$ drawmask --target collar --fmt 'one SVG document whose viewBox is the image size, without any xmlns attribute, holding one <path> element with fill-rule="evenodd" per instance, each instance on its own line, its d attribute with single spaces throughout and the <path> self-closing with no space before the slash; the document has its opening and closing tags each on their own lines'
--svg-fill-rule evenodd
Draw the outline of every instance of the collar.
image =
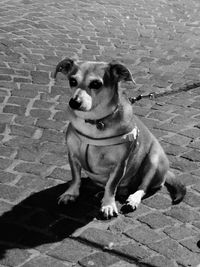
<svg viewBox="0 0 200 267">
<path fill-rule="evenodd" d="M 137 144 L 138 137 L 139 135 L 139 131 L 136 125 L 135 126 L 130 132 L 120 135 L 110 137 L 102 138 L 95 138 L 85 135 L 84 134 L 80 132 L 71 125 L 72 127 L 72 129 L 75 133 L 81 140 L 83 142 L 86 144 L 90 145 L 101 146 L 115 145 L 124 143 L 129 142 L 134 142 Z"/>
<path fill-rule="evenodd" d="M 112 112 L 106 116 L 102 118 L 95 120 L 89 119 L 85 119 L 85 122 L 88 123 L 93 124 L 91 125 L 96 125 L 96 128 L 99 130 L 104 130 L 106 125 L 104 121 L 105 120 L 113 115 L 118 111 L 119 107 L 118 105 L 117 105 L 113 112 Z"/>
</svg>

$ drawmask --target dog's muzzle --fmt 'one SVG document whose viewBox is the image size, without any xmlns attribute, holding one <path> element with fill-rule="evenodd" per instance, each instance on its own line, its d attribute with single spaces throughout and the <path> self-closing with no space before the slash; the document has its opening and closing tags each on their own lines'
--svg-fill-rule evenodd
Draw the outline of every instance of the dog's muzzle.
<svg viewBox="0 0 200 267">
<path fill-rule="evenodd" d="M 72 109 L 84 111 L 90 111 L 92 107 L 92 99 L 91 97 L 86 91 L 79 88 L 78 88 L 75 93 L 73 97 L 70 99 L 69 104 L 69 105 Z"/>
</svg>

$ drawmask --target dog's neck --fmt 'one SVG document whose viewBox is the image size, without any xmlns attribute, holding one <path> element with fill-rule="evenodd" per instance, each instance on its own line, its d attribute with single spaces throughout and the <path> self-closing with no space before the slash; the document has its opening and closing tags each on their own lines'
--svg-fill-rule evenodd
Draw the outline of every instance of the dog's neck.
<svg viewBox="0 0 200 267">
<path fill-rule="evenodd" d="M 119 105 L 116 105 L 116 107 L 114 111 L 107 115 L 99 119 L 92 120 L 90 119 L 85 119 L 86 124 L 87 123 L 90 123 L 91 125 L 95 125 L 98 130 L 104 130 L 106 126 L 106 120 L 108 120 L 114 117 L 116 113 L 117 113 L 119 109 Z"/>
<path fill-rule="evenodd" d="M 69 117 L 68 118 L 72 123 L 75 128 L 76 129 L 86 135 L 93 137 L 104 137 L 116 134 L 122 134 L 127 132 L 131 130 L 132 125 L 131 121 L 132 115 L 132 107 L 130 103 L 123 94 L 113 101 L 109 102 L 109 104 L 104 103 L 98 106 L 93 110 L 88 112 L 82 111 L 72 110 L 68 105 L 68 113 Z M 100 120 L 100 125 L 103 119 L 103 124 L 105 123 L 101 129 L 98 129 L 97 124 Z M 94 123 L 88 123 L 88 121 L 94 121 Z"/>
</svg>

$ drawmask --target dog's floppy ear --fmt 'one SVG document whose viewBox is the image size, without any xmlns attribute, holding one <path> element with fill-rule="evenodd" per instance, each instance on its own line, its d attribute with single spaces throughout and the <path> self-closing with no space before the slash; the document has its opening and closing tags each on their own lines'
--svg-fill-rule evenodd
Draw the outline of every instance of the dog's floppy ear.
<svg viewBox="0 0 200 267">
<path fill-rule="evenodd" d="M 73 60 L 69 58 L 65 58 L 65 59 L 61 61 L 57 64 L 56 69 L 53 75 L 54 80 L 55 79 L 57 75 L 58 72 L 62 72 L 63 74 L 68 75 L 72 70 L 74 66 L 74 62 Z"/>
<path fill-rule="evenodd" d="M 112 81 L 116 82 L 127 81 L 127 82 L 129 81 L 133 83 L 134 85 L 136 84 L 130 71 L 127 67 L 120 63 L 115 61 L 111 61 L 113 62 L 109 63 L 108 68 L 109 75 Z"/>
<path fill-rule="evenodd" d="M 117 82 L 124 81 L 130 81 L 134 83 L 135 84 L 136 84 L 129 69 L 127 67 L 120 63 L 114 61 L 109 64 L 110 70 L 111 78 L 116 80 Z"/>
</svg>

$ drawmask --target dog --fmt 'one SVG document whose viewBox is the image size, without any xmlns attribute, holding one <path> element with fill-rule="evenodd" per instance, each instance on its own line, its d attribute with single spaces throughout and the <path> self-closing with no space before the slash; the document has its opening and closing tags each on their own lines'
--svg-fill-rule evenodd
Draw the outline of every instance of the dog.
<svg viewBox="0 0 200 267">
<path fill-rule="evenodd" d="M 79 194 L 79 190 L 81 182 L 81 168 L 98 185 L 104 188 L 104 194 L 101 203 L 101 212 L 105 218 L 110 218 L 119 214 L 115 199 L 116 193 L 128 196 L 125 205 L 133 210 L 137 208 L 143 198 L 149 194 L 154 193 L 165 185 L 170 193 L 174 204 L 179 203 L 183 199 L 186 192 L 185 186 L 178 180 L 170 169 L 168 159 L 163 149 L 154 135 L 148 129 L 133 113 L 133 108 L 126 93 L 126 89 L 122 88 L 121 84 L 129 81 L 135 83 L 130 71 L 124 64 L 114 61 L 109 63 L 103 62 L 89 62 L 74 61 L 68 57 L 57 64 L 54 74 L 54 80 L 59 72 L 63 73 L 68 79 L 72 95 L 67 108 L 70 122 L 66 134 L 66 141 L 68 148 L 69 163 L 71 168 L 72 178 L 69 188 L 59 197 L 59 202 L 67 203 L 70 201 L 75 201 Z"/>
</svg>

